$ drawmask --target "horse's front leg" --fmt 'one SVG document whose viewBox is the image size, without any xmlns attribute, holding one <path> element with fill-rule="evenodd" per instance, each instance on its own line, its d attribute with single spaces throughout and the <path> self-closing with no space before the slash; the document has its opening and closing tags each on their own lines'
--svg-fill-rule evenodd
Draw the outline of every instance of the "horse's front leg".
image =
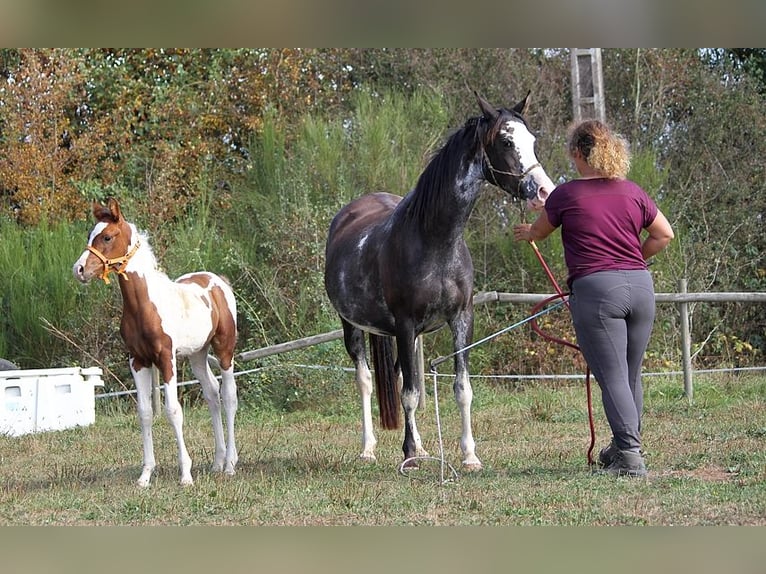
<svg viewBox="0 0 766 574">
<path fill-rule="evenodd" d="M 142 471 L 137 483 L 139 487 L 148 487 L 152 474 L 156 466 L 153 445 L 152 427 L 154 414 L 152 404 L 152 386 L 153 380 L 151 367 L 141 367 L 137 370 L 134 369 L 134 359 L 130 358 L 130 368 L 136 387 L 138 417 L 142 436 L 143 452 Z"/>
<path fill-rule="evenodd" d="M 397 347 L 398 357 L 401 368 L 402 383 L 401 398 L 405 422 L 405 433 L 403 445 L 403 450 L 406 468 L 418 468 L 418 463 L 415 459 L 419 457 L 427 457 L 428 454 L 423 447 L 421 438 L 417 428 L 415 414 L 419 406 L 420 394 L 419 375 L 417 371 L 417 363 L 415 355 L 415 337 L 414 330 L 410 329 L 397 335 Z"/>
<path fill-rule="evenodd" d="M 455 376 L 454 387 L 455 399 L 461 414 L 462 431 L 460 444 L 463 455 L 462 465 L 465 470 L 473 471 L 482 469 L 482 464 L 475 452 L 475 443 L 472 432 L 471 411 L 473 392 L 469 377 L 468 362 L 469 351 L 465 351 L 456 355 L 454 361 Z M 467 347 L 471 343 L 473 335 L 473 314 L 471 307 L 460 313 L 449 323 L 453 336 L 453 347 L 456 352 Z"/>
</svg>

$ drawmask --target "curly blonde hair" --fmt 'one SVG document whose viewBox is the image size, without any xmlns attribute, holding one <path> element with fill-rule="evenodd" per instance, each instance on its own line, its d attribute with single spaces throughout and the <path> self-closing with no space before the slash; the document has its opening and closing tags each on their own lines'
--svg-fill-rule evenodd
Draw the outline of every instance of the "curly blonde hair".
<svg viewBox="0 0 766 574">
<path fill-rule="evenodd" d="M 626 178 L 630 168 L 630 145 L 624 137 L 611 131 L 608 126 L 597 120 L 586 120 L 572 126 L 569 131 L 568 144 L 568 150 L 571 156 L 578 150 L 588 165 L 598 172 L 601 176 L 612 179 L 622 179 Z"/>
</svg>

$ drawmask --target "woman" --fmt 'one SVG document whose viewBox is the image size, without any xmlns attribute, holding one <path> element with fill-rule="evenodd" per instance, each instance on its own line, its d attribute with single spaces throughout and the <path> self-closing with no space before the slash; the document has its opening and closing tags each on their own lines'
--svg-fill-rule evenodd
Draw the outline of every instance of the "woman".
<svg viewBox="0 0 766 574">
<path fill-rule="evenodd" d="M 631 165 L 628 143 L 600 121 L 587 120 L 572 127 L 568 141 L 568 151 L 580 177 L 560 185 L 551 194 L 535 223 L 515 225 L 514 239 L 530 241 L 543 240 L 560 226 L 568 273 L 569 301 L 578 344 L 601 389 L 604 410 L 612 432 L 612 441 L 599 453 L 599 461 L 608 473 L 615 475 L 645 476 L 647 472 L 641 449 L 641 419 L 643 404 L 641 373 L 643 358 L 652 329 L 655 315 L 654 285 L 645 261 L 663 250 L 674 236 L 670 224 L 651 198 L 635 183 L 625 178 Z M 649 233 L 642 242 L 642 230 Z"/>
</svg>

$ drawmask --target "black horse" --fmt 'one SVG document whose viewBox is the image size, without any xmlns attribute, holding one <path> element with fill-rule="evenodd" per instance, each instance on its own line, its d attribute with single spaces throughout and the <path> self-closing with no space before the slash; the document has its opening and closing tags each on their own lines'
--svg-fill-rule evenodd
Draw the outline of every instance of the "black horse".
<svg viewBox="0 0 766 574">
<path fill-rule="evenodd" d="M 356 383 L 362 398 L 362 459 L 375 460 L 371 408 L 372 379 L 366 358 L 364 332 L 369 332 L 381 424 L 386 429 L 399 428 L 399 399 L 405 414 L 404 466 L 418 466 L 412 458 L 426 456 L 414 419 L 419 400 L 415 355 L 415 337 L 449 325 L 456 353 L 471 343 L 473 335 L 473 263 L 462 233 L 485 181 L 497 186 L 534 209 L 541 209 L 554 186 L 535 156 L 534 139 L 523 117 L 529 95 L 511 109 L 496 109 L 476 93 L 481 115 L 470 119 L 450 137 L 429 162 L 413 190 L 404 197 L 381 192 L 364 195 L 340 209 L 331 223 L 326 248 L 325 289 L 343 324 L 345 347 L 356 366 Z M 463 465 L 467 470 L 481 469 L 481 461 L 476 457 L 470 414 L 473 393 L 468 374 L 468 351 L 455 354 L 455 397 L 461 413 Z M 397 358 L 394 362 L 392 338 L 396 341 Z"/>
</svg>

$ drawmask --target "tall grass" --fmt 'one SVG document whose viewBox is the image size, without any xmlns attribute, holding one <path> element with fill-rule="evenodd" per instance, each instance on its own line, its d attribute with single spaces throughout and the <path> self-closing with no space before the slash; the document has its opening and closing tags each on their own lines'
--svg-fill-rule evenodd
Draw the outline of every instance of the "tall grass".
<svg viewBox="0 0 766 574">
<path fill-rule="evenodd" d="M 2 220 L 0 227 L 0 291 L 1 302 L 0 355 L 26 368 L 47 368 L 68 366 L 80 355 L 72 347 L 51 334 L 49 326 L 68 331 L 75 329 L 82 331 L 89 327 L 87 320 L 100 309 L 109 309 L 109 293 L 96 291 L 86 297 L 72 275 L 72 265 L 86 245 L 86 229 L 74 224 L 63 223 L 55 224 L 42 223 L 34 228 L 19 227 L 14 223 Z"/>
</svg>

